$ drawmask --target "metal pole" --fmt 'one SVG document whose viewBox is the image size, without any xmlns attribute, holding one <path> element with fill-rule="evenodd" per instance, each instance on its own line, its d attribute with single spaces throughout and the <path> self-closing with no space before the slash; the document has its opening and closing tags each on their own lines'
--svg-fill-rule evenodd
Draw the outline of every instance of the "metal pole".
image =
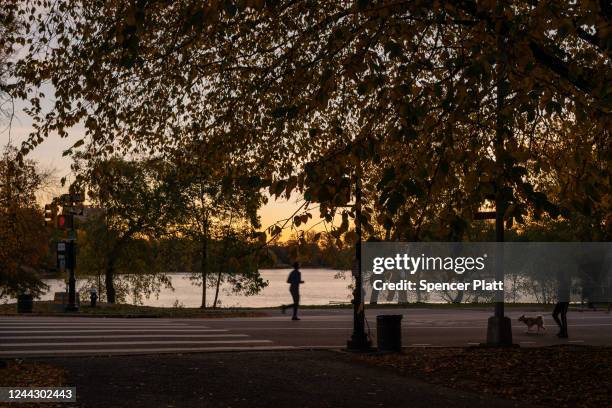
<svg viewBox="0 0 612 408">
<path fill-rule="evenodd" d="M 503 262 L 504 252 L 503 244 L 504 240 L 504 216 L 506 208 L 505 188 L 506 184 L 505 157 L 504 144 L 506 137 L 507 130 L 505 114 L 505 99 L 507 92 L 505 81 L 506 77 L 506 56 L 504 52 L 505 46 L 506 29 L 503 23 L 503 3 L 498 0 L 496 17 L 498 18 L 497 33 L 497 43 L 498 59 L 496 63 L 496 122 L 494 152 L 497 169 L 495 203 L 495 226 L 496 244 L 495 265 L 495 280 L 503 282 L 504 278 Z M 489 319 L 487 333 L 487 344 L 496 346 L 512 344 L 511 320 L 504 315 L 504 291 L 496 294 L 496 298 L 494 310 L 494 316 Z"/>
<path fill-rule="evenodd" d="M 66 307 L 66 311 L 78 311 L 78 307 L 76 301 L 76 279 L 75 275 L 76 259 L 76 240 L 68 240 L 67 243 L 67 262 L 70 267 L 69 270 L 69 274 L 68 287 L 69 291 L 68 296 L 68 304 Z"/>
<path fill-rule="evenodd" d="M 357 240 L 355 248 L 355 288 L 353 294 L 353 310 L 354 314 L 353 325 L 353 333 L 350 340 L 347 343 L 347 349 L 351 351 L 366 351 L 371 349 L 371 344 L 367 337 L 365 330 L 365 312 L 362 294 L 363 288 L 361 264 L 361 243 L 362 239 L 361 218 L 361 193 L 360 176 L 358 173 L 355 180 L 355 231 L 357 236 Z"/>
<path fill-rule="evenodd" d="M 67 311 L 77 311 L 78 307 L 76 304 L 76 281 L 74 268 L 70 268 L 68 285 L 69 289 L 68 304 L 66 308 Z"/>
</svg>

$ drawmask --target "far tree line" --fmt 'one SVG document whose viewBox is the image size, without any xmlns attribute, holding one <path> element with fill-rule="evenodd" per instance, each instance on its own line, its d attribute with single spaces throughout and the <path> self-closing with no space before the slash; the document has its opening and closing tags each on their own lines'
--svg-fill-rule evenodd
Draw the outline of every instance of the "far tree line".
<svg viewBox="0 0 612 408">
<path fill-rule="evenodd" d="M 239 181 L 223 179 L 216 185 L 203 177 L 179 174 L 175 166 L 162 160 L 129 161 L 114 158 L 96 164 L 88 183 L 82 185 L 88 194 L 86 217 L 76 218 L 78 251 L 77 278 L 89 280 L 90 287 L 96 287 L 102 299 L 113 303 L 126 301 L 128 294 L 138 298 L 152 294 L 171 282 L 165 274 L 171 272 L 189 272 L 194 284 L 202 287 L 202 305 L 217 306 L 220 287 L 227 283 L 236 292 L 252 295 L 257 293 L 268 284 L 260 276 L 258 269 L 288 267 L 297 260 L 307 267 L 343 269 L 351 268 L 352 249 L 329 234 L 309 232 L 297 235 L 284 242 L 266 240 L 266 233 L 261 231 L 257 211 L 265 200 L 257 189 Z M 3 223 L 2 268 L 2 298 L 28 292 L 38 295 L 45 289 L 39 277 L 59 277 L 55 259 L 55 244 L 65 233 L 52 227 L 44 227 L 43 202 L 36 201 L 36 194 L 49 178 L 33 160 L 17 167 L 16 149 L 7 149 L 0 167 Z"/>
<path fill-rule="evenodd" d="M 84 290 L 95 287 L 104 301 L 124 303 L 129 296 L 136 302 L 157 293 L 165 286 L 172 286 L 168 273 L 179 272 L 190 273 L 193 284 L 202 287 L 202 306 L 218 307 L 221 287 L 229 287 L 236 293 L 255 295 L 267 285 L 258 271 L 267 268 L 290 268 L 293 262 L 299 261 L 303 267 L 329 268 L 345 271 L 351 269 L 354 259 L 354 230 L 340 235 L 338 228 L 321 232 L 296 230 L 290 238 L 282 242 L 268 238 L 278 225 L 262 232 L 256 212 L 265 200 L 256 189 L 250 189 L 248 184 L 227 180 L 221 185 L 214 186 L 203 184 L 202 178 L 185 179 L 178 173 L 176 167 L 162 160 L 129 161 L 115 158 L 97 164 L 87 184 L 89 210 L 86 218 L 77 219 L 79 249 L 77 275 Z M 0 260 L 3 274 L 1 297 L 12 296 L 28 291 L 36 295 L 46 290 L 40 277 L 62 277 L 55 265 L 54 243 L 64 235 L 60 230 L 43 226 L 42 203 L 36 200 L 35 193 L 49 182 L 49 174 L 44 173 L 34 161 L 28 161 L 25 166 L 14 166 L 10 156 L 16 154 L 15 149 L 6 149 L 0 170 L 2 181 L 0 188 L 3 242 Z M 508 241 L 556 241 L 599 240 L 601 232 L 590 225 L 591 219 L 559 220 L 544 218 L 516 226 L 508 231 Z M 490 241 L 495 238 L 492 224 L 482 221 L 467 227 L 465 238 L 471 241 Z M 543 292 L 547 283 L 544 279 L 525 288 L 548 302 L 551 296 Z M 376 241 L 388 239 L 384 226 L 375 223 L 375 232 L 366 239 Z M 248 213 L 248 204 L 252 205 L 252 218 L 244 217 Z M 201 195 L 191 195 L 197 186 Z M 242 203 L 242 211 L 237 210 Z"/>
</svg>

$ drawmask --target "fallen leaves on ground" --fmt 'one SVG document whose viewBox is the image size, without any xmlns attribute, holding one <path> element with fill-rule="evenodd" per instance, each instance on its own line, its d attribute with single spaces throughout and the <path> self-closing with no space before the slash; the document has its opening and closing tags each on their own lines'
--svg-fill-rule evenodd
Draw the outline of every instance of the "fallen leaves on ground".
<svg viewBox="0 0 612 408">
<path fill-rule="evenodd" d="M 563 346 L 535 348 L 416 348 L 404 350 L 402 353 L 354 356 L 358 360 L 396 370 L 405 375 L 418 378 L 428 382 L 462 390 L 493 395 L 508 399 L 519 400 L 534 404 L 561 407 L 571 407 L 598 408 L 612 405 L 612 347 Z"/>
<path fill-rule="evenodd" d="M 0 368 L 0 387 L 56 387 L 64 385 L 65 377 L 64 369 L 52 365 L 34 362 L 23 362 L 19 360 L 7 361 L 7 368 Z M 49 403 L 43 403 L 39 404 L 31 403 L 21 403 L 9 404 L 0 402 L 0 407 L 18 406 L 20 408 L 38 407 L 43 406 L 48 408 L 53 407 L 60 406 L 59 404 Z"/>
</svg>

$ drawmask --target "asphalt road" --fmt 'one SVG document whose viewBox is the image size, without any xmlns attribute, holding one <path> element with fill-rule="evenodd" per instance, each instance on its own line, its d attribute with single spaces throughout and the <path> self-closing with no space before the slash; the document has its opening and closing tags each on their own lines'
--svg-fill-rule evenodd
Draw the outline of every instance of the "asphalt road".
<svg viewBox="0 0 612 408">
<path fill-rule="evenodd" d="M 206 324 L 213 328 L 222 327 L 247 333 L 255 337 L 272 339 L 274 344 L 308 348 L 312 347 L 333 348 L 344 347 L 352 332 L 352 311 L 346 309 L 306 310 L 301 311 L 301 321 L 290 321 L 290 315 L 285 316 L 274 310 L 269 310 L 270 317 L 255 319 L 225 319 L 224 321 L 206 320 Z M 376 316 L 384 314 L 402 314 L 402 336 L 404 346 L 464 346 L 480 344 L 486 340 L 487 320 L 492 314 L 490 310 L 450 309 L 409 309 L 372 309 L 365 312 L 374 344 L 376 336 Z M 596 312 L 590 311 L 568 313 L 569 339 L 558 339 L 555 334 L 559 331 L 549 312 L 543 311 L 509 309 L 505 314 L 512 319 L 513 337 L 514 342 L 523 346 L 540 346 L 558 344 L 580 344 L 612 346 L 612 315 L 601 311 Z M 531 333 L 526 333 L 526 326 L 517 320 L 523 314 L 530 316 L 543 315 L 546 330 L 539 333 L 533 328 Z"/>
<path fill-rule="evenodd" d="M 302 311 L 300 321 L 290 321 L 290 315 L 283 315 L 277 310 L 269 310 L 269 317 L 213 319 L 144 319 L 21 316 L 0 317 L 0 357 L 18 357 L 177 353 L 223 351 L 343 348 L 352 331 L 352 311 L 347 309 L 333 309 L 321 310 L 312 309 Z M 375 345 L 376 314 L 403 314 L 402 333 L 404 346 L 415 347 L 476 345 L 484 341 L 486 336 L 486 322 L 491 313 L 487 310 L 443 309 L 373 309 L 366 312 L 372 338 Z M 612 314 L 588 311 L 568 313 L 570 339 L 559 339 L 555 336 L 557 328 L 548 312 L 528 311 L 511 309 L 506 312 L 512 320 L 514 342 L 522 346 L 540 346 L 557 344 L 612 345 Z M 525 333 L 526 327 L 516 319 L 523 313 L 529 316 L 543 314 L 547 331 L 541 333 Z"/>
</svg>

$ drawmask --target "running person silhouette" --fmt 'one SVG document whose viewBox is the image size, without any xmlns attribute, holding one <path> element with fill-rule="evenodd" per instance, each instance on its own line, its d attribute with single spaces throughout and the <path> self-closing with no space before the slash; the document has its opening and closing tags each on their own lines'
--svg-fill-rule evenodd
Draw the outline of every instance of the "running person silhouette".
<svg viewBox="0 0 612 408">
<path fill-rule="evenodd" d="M 294 269 L 290 273 L 288 277 L 287 282 L 290 286 L 289 290 L 293 300 L 293 304 L 287 305 L 282 305 L 281 309 L 284 314 L 288 307 L 293 307 L 293 313 L 292 320 L 300 320 L 297 315 L 298 311 L 300 297 L 299 292 L 299 286 L 305 282 L 301 280 L 301 273 L 299 270 L 299 263 L 295 262 L 293 265 Z"/>
</svg>

